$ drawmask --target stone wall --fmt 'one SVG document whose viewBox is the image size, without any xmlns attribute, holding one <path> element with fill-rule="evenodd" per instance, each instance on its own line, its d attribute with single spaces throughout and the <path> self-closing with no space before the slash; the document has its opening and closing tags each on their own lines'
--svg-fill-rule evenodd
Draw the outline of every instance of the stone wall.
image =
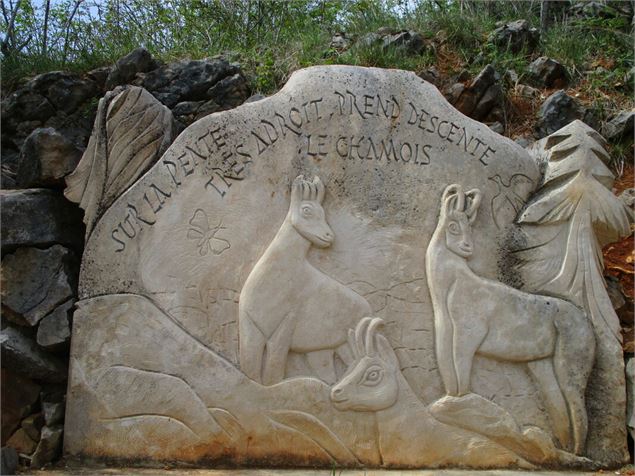
<svg viewBox="0 0 635 476">
<path fill-rule="evenodd" d="M 235 107 L 248 99 L 249 88 L 239 66 L 220 58 L 160 64 L 144 49 L 137 49 L 110 67 L 99 68 L 82 75 L 60 72 L 45 73 L 29 80 L 2 101 L 2 160 L 0 202 L 2 210 L 2 331 L 0 338 L 2 349 L 2 418 L 3 474 L 13 473 L 5 463 L 19 459 L 23 466 L 40 467 L 60 456 L 62 444 L 71 326 L 85 232 L 82 209 L 64 198 L 65 179 L 76 167 L 86 148 L 92 131 L 99 100 L 110 90 L 135 85 L 144 87 L 173 112 L 176 132 L 205 115 Z"/>
</svg>

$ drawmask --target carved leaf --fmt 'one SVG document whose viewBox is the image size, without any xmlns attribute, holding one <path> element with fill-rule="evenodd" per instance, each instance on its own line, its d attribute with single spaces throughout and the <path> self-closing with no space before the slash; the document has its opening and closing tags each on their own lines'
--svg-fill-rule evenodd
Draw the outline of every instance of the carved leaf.
<svg viewBox="0 0 635 476">
<path fill-rule="evenodd" d="M 297 411 L 289 411 L 282 410 L 269 412 L 269 416 L 273 421 L 297 431 L 303 435 L 309 438 L 332 457 L 338 464 L 345 465 L 357 465 L 359 462 L 352 452 L 348 449 L 340 439 L 317 418 L 309 414 Z"/>
<path fill-rule="evenodd" d="M 75 171 L 67 177 L 65 195 L 70 200 L 79 204 L 85 211 L 84 221 L 87 227 L 86 236 L 89 236 L 101 214 L 146 171 L 163 153 L 173 140 L 175 134 L 171 112 L 143 88 L 130 87 L 122 91 L 116 90 L 108 93 L 100 100 L 94 127 L 88 146 Z"/>
</svg>

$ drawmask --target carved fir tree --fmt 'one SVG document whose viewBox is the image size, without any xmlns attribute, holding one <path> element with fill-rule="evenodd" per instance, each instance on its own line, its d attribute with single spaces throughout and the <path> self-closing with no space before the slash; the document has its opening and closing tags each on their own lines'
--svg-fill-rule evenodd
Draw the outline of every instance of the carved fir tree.
<svg viewBox="0 0 635 476">
<path fill-rule="evenodd" d="M 619 321 L 606 290 L 603 274 L 602 247 L 631 234 L 632 214 L 611 191 L 615 177 L 605 164 L 609 160 L 604 139 L 594 130 L 580 121 L 575 121 L 547 138 L 538 153 L 547 161 L 543 185 L 518 218 L 528 236 L 528 247 L 519 253 L 522 261 L 521 267 L 526 289 L 539 293 L 562 297 L 583 308 L 592 322 L 597 340 L 596 361 L 587 392 L 591 402 L 604 400 L 605 408 L 612 408 L 611 415 L 604 410 L 589 408 L 591 426 L 589 430 L 588 455 L 595 460 L 603 452 L 620 452 L 619 457 L 623 458 L 626 435 L 609 434 L 609 429 L 622 427 L 625 405 L 623 390 L 623 362 Z"/>
</svg>

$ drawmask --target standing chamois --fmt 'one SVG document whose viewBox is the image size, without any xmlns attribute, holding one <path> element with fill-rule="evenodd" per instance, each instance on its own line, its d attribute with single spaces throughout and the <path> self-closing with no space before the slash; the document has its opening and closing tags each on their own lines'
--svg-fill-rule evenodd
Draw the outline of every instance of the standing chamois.
<svg viewBox="0 0 635 476">
<path fill-rule="evenodd" d="M 321 248 L 329 247 L 335 237 L 326 220 L 322 204 L 326 188 L 317 176 L 310 182 L 300 176 L 293 181 L 289 211 L 277 234 L 246 280 L 239 298 L 239 348 L 241 369 L 249 377 L 266 385 L 272 385 L 284 380 L 288 355 L 290 351 L 306 355 L 307 362 L 313 373 L 328 384 L 336 381 L 334 358 L 335 352 L 346 365 L 351 359 L 347 344 L 347 329 L 354 326 L 361 318 L 371 313 L 370 305 L 364 298 L 314 267 L 307 261 L 307 254 L 312 245 Z"/>
<path fill-rule="evenodd" d="M 427 249 L 426 260 L 426 274 L 434 312 L 435 347 L 438 366 L 447 395 L 457 397 L 470 393 L 470 379 L 473 360 L 475 354 L 501 361 L 526 363 L 537 384 L 550 417 L 554 433 L 562 448 L 580 454 L 584 451 L 587 429 L 587 416 L 584 396 L 588 378 L 594 362 L 595 339 L 591 325 L 583 311 L 572 304 L 560 299 L 527 293 L 475 274 L 467 263 L 473 252 L 472 227 L 480 202 L 481 194 L 479 190 L 463 191 L 460 185 L 449 185 L 443 193 L 439 221 Z"/>
</svg>

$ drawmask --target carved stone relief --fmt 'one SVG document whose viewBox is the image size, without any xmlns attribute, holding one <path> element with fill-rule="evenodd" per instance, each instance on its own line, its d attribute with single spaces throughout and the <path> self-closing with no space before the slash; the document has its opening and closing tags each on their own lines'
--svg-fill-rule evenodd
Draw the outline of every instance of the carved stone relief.
<svg viewBox="0 0 635 476">
<path fill-rule="evenodd" d="M 619 452 L 602 450 L 605 441 L 586 437 L 598 399 L 584 392 L 594 385 L 594 348 L 600 344 L 592 311 L 564 292 L 555 297 L 544 289 L 515 289 L 498 280 L 499 261 L 506 258 L 501 246 L 507 233 L 525 231 L 513 221 L 531 211 L 532 193 L 541 180 L 538 163 L 518 145 L 459 113 L 430 85 L 407 72 L 338 66 L 297 71 L 282 91 L 270 98 L 204 118 L 186 129 L 151 168 L 97 215 L 83 255 L 78 308 L 73 331 L 65 451 L 69 457 L 183 461 L 198 464 L 268 464 L 276 466 L 485 467 L 594 466 L 588 455 L 609 465 L 623 461 Z"/>
</svg>

